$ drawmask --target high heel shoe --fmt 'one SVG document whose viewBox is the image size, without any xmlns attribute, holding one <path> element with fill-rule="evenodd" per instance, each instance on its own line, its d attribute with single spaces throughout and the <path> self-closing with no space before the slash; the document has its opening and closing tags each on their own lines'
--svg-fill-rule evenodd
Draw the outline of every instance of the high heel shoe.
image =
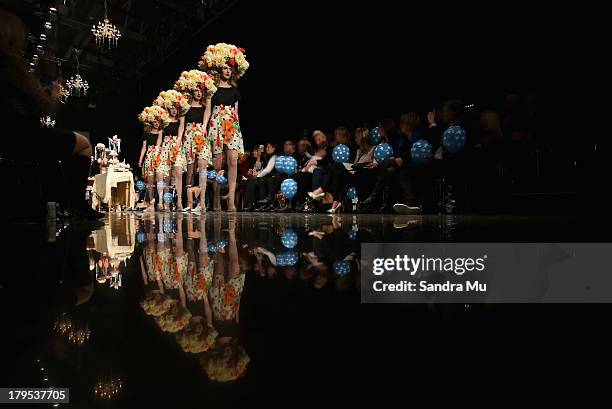
<svg viewBox="0 0 612 409">
<path fill-rule="evenodd" d="M 342 203 L 338 204 L 335 208 L 331 208 L 327 210 L 327 213 L 334 214 L 339 214 L 341 212 L 342 208 Z"/>
</svg>

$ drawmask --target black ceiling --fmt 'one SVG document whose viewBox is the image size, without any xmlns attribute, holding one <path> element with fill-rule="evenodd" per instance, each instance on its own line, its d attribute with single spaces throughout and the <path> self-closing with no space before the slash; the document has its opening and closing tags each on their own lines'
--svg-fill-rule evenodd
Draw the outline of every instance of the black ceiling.
<svg viewBox="0 0 612 409">
<path fill-rule="evenodd" d="M 104 18 L 104 0 L 21 0 L 0 0 L 0 4 L 19 15 L 28 25 L 31 33 L 29 56 L 33 54 L 37 44 L 43 45 L 44 52 L 36 63 L 36 69 L 45 79 L 54 79 L 59 75 L 58 61 L 61 65 L 61 73 L 65 78 L 73 75 L 76 65 L 75 50 L 81 50 L 79 58 L 81 75 L 94 86 L 91 90 L 92 97 L 104 97 L 106 93 L 121 87 L 122 82 L 141 79 L 157 67 L 231 7 L 237 0 L 108 0 L 108 19 L 119 28 L 122 35 L 116 48 L 106 50 L 99 47 L 91 33 L 91 26 Z M 52 29 L 44 29 L 44 23 L 51 22 Z M 46 34 L 46 41 L 40 42 L 40 33 Z M 49 11 L 52 6 L 57 11 Z"/>
</svg>

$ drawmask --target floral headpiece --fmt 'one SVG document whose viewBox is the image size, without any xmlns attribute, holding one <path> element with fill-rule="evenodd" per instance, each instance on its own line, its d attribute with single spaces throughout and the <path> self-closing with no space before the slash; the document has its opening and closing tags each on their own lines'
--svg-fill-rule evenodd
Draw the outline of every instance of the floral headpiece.
<svg viewBox="0 0 612 409">
<path fill-rule="evenodd" d="M 189 71 L 183 71 L 178 79 L 175 83 L 174 90 L 184 93 L 189 93 L 199 89 L 202 91 L 204 98 L 209 98 L 216 92 L 217 88 L 215 84 L 214 79 L 211 75 L 199 70 L 191 70 Z"/>
<path fill-rule="evenodd" d="M 188 97 L 182 93 L 174 90 L 161 91 L 159 95 L 154 101 L 153 104 L 163 108 L 169 112 L 171 108 L 176 108 L 178 112 L 178 116 L 184 116 L 190 108 Z"/>
<path fill-rule="evenodd" d="M 202 55 L 198 64 L 200 69 L 208 71 L 215 71 L 227 65 L 234 69 L 234 78 L 237 79 L 241 78 L 249 67 L 249 64 L 245 56 L 245 50 L 234 45 L 223 43 L 219 43 L 215 45 L 208 46 L 206 52 Z"/>
<path fill-rule="evenodd" d="M 164 109 L 156 105 L 155 105 L 144 108 L 137 118 L 147 127 L 153 127 L 154 122 L 158 121 L 161 129 L 165 128 L 169 123 L 170 119 L 168 112 Z"/>
</svg>

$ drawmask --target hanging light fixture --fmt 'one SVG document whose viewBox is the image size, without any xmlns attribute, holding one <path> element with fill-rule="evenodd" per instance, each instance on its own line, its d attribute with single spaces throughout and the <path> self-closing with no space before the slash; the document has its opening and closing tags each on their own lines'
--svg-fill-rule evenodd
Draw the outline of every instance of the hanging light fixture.
<svg viewBox="0 0 612 409">
<path fill-rule="evenodd" d="M 108 1 L 104 0 L 104 8 L 105 12 L 103 21 L 99 21 L 97 25 L 95 24 L 93 25 L 91 30 L 96 40 L 96 44 L 101 47 L 106 47 L 110 49 L 117 46 L 117 43 L 121 36 L 119 29 L 114 25 L 110 23 L 107 13 L 107 2 Z"/>
<path fill-rule="evenodd" d="M 80 66 L 79 61 L 79 55 L 80 51 L 75 49 L 77 64 L 76 75 L 67 80 L 66 85 L 68 89 L 70 96 L 76 96 L 78 97 L 85 96 L 89 88 L 89 84 L 80 76 L 79 67 Z"/>
<path fill-rule="evenodd" d="M 59 88 L 58 96 L 57 97 L 60 103 L 64 104 L 67 102 L 69 95 L 70 97 L 70 92 L 68 88 L 63 84 L 63 77 L 61 67 L 62 61 L 59 59 L 57 59 L 57 77 L 56 81 L 57 85 Z"/>
<path fill-rule="evenodd" d="M 47 117 L 41 117 L 40 120 L 41 126 L 49 128 L 53 128 L 55 125 L 55 120 L 51 120 L 53 119 L 49 116 L 45 116 Z"/>
</svg>

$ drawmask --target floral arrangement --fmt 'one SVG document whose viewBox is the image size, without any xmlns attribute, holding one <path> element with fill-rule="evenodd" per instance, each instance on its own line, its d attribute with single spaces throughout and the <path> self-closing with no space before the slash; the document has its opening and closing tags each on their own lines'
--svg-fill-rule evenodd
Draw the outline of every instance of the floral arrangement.
<svg viewBox="0 0 612 409">
<path fill-rule="evenodd" d="M 147 127 L 152 128 L 155 121 L 159 123 L 161 129 L 165 128 L 169 124 L 170 118 L 168 112 L 163 108 L 157 105 L 153 105 L 145 108 L 138 116 L 139 121 L 143 123 Z"/>
<path fill-rule="evenodd" d="M 183 116 L 186 114 L 190 107 L 189 101 L 187 96 L 180 92 L 175 90 L 168 90 L 160 92 L 159 96 L 154 100 L 153 104 L 163 108 L 169 112 L 172 107 L 176 108 L 178 112 L 178 116 Z"/>
<path fill-rule="evenodd" d="M 210 98 L 217 90 L 214 79 L 214 77 L 200 70 L 191 70 L 189 71 L 183 71 L 178 79 L 175 83 L 174 90 L 183 93 L 183 94 L 190 93 L 198 89 L 202 91 L 204 98 Z"/>
<path fill-rule="evenodd" d="M 184 352 L 196 354 L 207 351 L 213 346 L 218 334 L 217 330 L 213 327 L 202 324 L 201 319 L 193 318 L 187 327 L 176 336 L 178 342 Z"/>
<path fill-rule="evenodd" d="M 172 299 L 160 293 L 152 293 L 145 298 L 140 304 L 141 308 L 144 310 L 145 314 L 150 315 L 155 317 L 159 317 L 169 311 L 172 306 Z"/>
<path fill-rule="evenodd" d="M 235 340 L 231 340 L 229 344 L 218 344 L 207 354 L 203 355 L 200 361 L 210 380 L 221 382 L 227 382 L 235 380 L 241 377 L 245 374 L 247 366 L 250 361 L 250 359 L 245 350 L 237 344 Z"/>
<path fill-rule="evenodd" d="M 233 75 L 236 80 L 242 77 L 249 67 L 249 64 L 245 56 L 245 50 L 234 45 L 223 43 L 217 43 L 219 44 L 209 46 L 201 58 L 198 64 L 200 69 L 208 71 L 216 71 L 225 66 L 229 66 L 233 68 L 234 73 Z"/>
<path fill-rule="evenodd" d="M 157 323 L 163 331 L 173 333 L 175 333 L 183 329 L 188 326 L 192 315 L 189 310 L 179 304 L 177 301 L 173 300 L 169 311 L 155 319 Z"/>
</svg>

